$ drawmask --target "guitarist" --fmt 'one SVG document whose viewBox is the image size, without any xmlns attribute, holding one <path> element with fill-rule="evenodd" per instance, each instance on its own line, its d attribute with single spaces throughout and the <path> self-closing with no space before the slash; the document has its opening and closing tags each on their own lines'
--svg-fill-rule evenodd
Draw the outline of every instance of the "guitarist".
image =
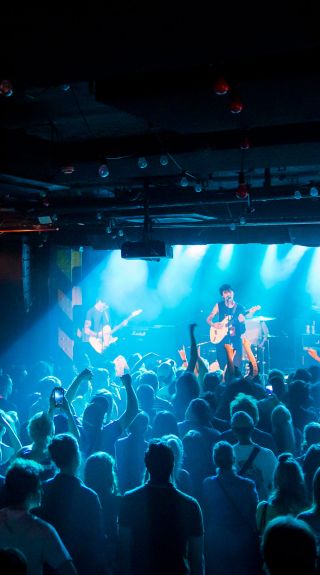
<svg viewBox="0 0 320 575">
<path fill-rule="evenodd" d="M 224 370 L 227 364 L 228 357 L 227 353 L 231 354 L 229 349 L 233 350 L 233 365 L 240 369 L 242 360 L 242 341 L 241 337 L 245 330 L 245 308 L 234 301 L 234 292 L 230 284 L 224 284 L 218 289 L 223 299 L 216 303 L 206 320 L 209 325 L 218 328 L 223 327 L 222 321 L 228 318 L 227 327 L 227 333 L 220 343 L 216 344 L 217 359 L 221 369 Z M 214 322 L 211 320 L 218 318 Z"/>
<path fill-rule="evenodd" d="M 94 366 L 99 360 L 99 355 L 89 343 L 91 337 L 95 338 L 103 344 L 103 340 L 111 330 L 109 313 L 108 311 L 109 307 L 103 298 L 98 297 L 95 304 L 87 312 L 84 325 L 83 334 L 83 341 L 86 345 L 89 356 Z"/>
</svg>

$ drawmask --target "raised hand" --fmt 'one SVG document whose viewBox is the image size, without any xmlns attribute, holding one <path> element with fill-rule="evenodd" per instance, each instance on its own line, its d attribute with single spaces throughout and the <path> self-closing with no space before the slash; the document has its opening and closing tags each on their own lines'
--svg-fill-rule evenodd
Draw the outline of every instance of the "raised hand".
<svg viewBox="0 0 320 575">
<path fill-rule="evenodd" d="M 79 373 L 78 378 L 85 379 L 92 379 L 93 375 L 92 371 L 88 368 L 85 368 Z"/>
<path fill-rule="evenodd" d="M 131 375 L 128 373 L 124 373 L 120 378 L 122 383 L 124 386 L 125 387 L 131 386 L 132 380 Z"/>
</svg>

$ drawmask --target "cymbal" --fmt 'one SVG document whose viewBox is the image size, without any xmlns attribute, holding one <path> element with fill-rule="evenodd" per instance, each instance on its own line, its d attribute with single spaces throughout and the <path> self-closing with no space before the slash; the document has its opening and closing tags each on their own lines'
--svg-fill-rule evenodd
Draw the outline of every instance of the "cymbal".
<svg viewBox="0 0 320 575">
<path fill-rule="evenodd" d="M 258 316 L 254 316 L 256 317 L 249 318 L 245 321 L 260 321 L 258 322 L 265 321 L 271 321 L 277 319 L 274 317 Z"/>
</svg>

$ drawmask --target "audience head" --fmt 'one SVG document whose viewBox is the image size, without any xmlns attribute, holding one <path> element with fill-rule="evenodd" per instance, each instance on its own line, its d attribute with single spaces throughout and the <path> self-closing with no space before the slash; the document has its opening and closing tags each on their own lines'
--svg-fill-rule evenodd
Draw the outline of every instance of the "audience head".
<svg viewBox="0 0 320 575">
<path fill-rule="evenodd" d="M 257 401 L 251 396 L 244 393 L 239 393 L 235 398 L 230 404 L 230 413 L 231 417 L 237 412 L 241 411 L 242 412 L 246 412 L 252 419 L 255 427 L 259 420 L 259 413 L 257 405 Z"/>
<path fill-rule="evenodd" d="M 207 426 L 211 426 L 211 413 L 209 404 L 204 399 L 200 398 L 196 398 L 190 401 L 185 414 L 185 418 L 197 424 Z"/>
<path fill-rule="evenodd" d="M 43 377 L 39 382 L 38 385 L 38 390 L 41 394 L 42 399 L 49 402 L 49 399 L 51 395 L 54 388 L 63 386 L 61 381 L 58 377 L 51 375 Z"/>
<path fill-rule="evenodd" d="M 273 481 L 274 485 L 274 492 L 272 498 L 272 500 L 280 504 L 282 503 L 286 506 L 297 506 L 298 510 L 301 510 L 301 505 L 306 504 L 307 498 L 304 477 L 300 464 L 294 459 L 291 453 L 283 453 L 278 457 L 278 461 L 274 473 Z"/>
<path fill-rule="evenodd" d="M 40 505 L 41 499 L 41 482 L 40 475 L 43 471 L 42 466 L 32 460 L 28 460 L 17 458 L 10 466 L 7 471 L 5 479 L 5 487 L 8 498 L 9 505 L 25 508 L 29 510 Z"/>
<path fill-rule="evenodd" d="M 268 383 L 275 377 L 277 377 L 283 380 L 284 383 L 285 381 L 285 374 L 282 370 L 276 369 L 271 369 L 268 374 Z"/>
<path fill-rule="evenodd" d="M 204 377 L 203 380 L 203 387 L 204 391 L 216 392 L 215 391 L 217 386 L 220 384 L 221 380 L 219 374 L 216 372 L 207 372 Z"/>
<path fill-rule="evenodd" d="M 290 411 L 286 407 L 285 405 L 280 404 L 275 407 L 272 411 L 271 416 L 272 427 L 275 428 L 282 426 L 287 423 L 292 424 L 292 419 Z"/>
<path fill-rule="evenodd" d="M 163 410 L 156 413 L 153 421 L 152 428 L 152 437 L 156 438 L 160 438 L 164 435 L 173 434 L 177 436 L 180 436 L 176 417 L 172 412 Z"/>
<path fill-rule="evenodd" d="M 1 575 L 27 575 L 28 568 L 26 556 L 19 550 L 15 548 L 5 548 L 0 550 L 0 571 Z"/>
<path fill-rule="evenodd" d="M 104 493 L 102 492 L 113 494 L 118 492 L 117 477 L 115 467 L 115 460 L 111 455 L 105 452 L 97 452 L 88 457 L 85 464 L 84 471 L 84 481 L 86 485 L 98 493 Z"/>
<path fill-rule="evenodd" d="M 292 407 L 305 406 L 308 402 L 310 397 L 309 394 L 309 385 L 306 381 L 302 380 L 292 380 L 288 385 L 287 395 L 290 408 Z"/>
<path fill-rule="evenodd" d="M 310 382 L 311 380 L 311 375 L 308 369 L 302 368 L 298 368 L 295 372 L 294 376 L 294 380 L 301 380 L 305 382 Z"/>
<path fill-rule="evenodd" d="M 131 434 L 136 435 L 140 435 L 138 436 L 144 435 L 148 428 L 149 424 L 149 417 L 147 413 L 143 411 L 140 411 L 135 417 L 132 421 L 128 427 L 128 430 Z"/>
<path fill-rule="evenodd" d="M 207 449 L 202 436 L 200 432 L 195 430 L 191 429 L 185 435 L 182 440 L 184 451 L 185 460 L 189 466 L 194 467 L 202 467 L 204 459 L 207 459 Z"/>
<path fill-rule="evenodd" d="M 213 451 L 213 460 L 216 467 L 221 470 L 232 470 L 235 460 L 233 446 L 229 443 L 225 441 L 220 441 L 215 444 Z"/>
<path fill-rule="evenodd" d="M 183 460 L 183 444 L 181 440 L 178 436 L 173 434 L 168 434 L 170 435 L 164 435 L 162 438 L 163 441 L 167 443 L 172 450 L 174 454 L 174 467 L 177 471 L 181 468 Z"/>
<path fill-rule="evenodd" d="M 320 443 L 320 423 L 316 422 L 310 422 L 304 426 L 303 433 L 303 437 L 302 446 L 304 450 L 307 450 L 311 445 L 315 444 Z"/>
<path fill-rule="evenodd" d="M 247 413 L 243 411 L 237 411 L 232 415 L 231 422 L 231 427 L 238 441 L 243 442 L 250 440 L 252 433 L 254 429 L 254 422 L 251 416 Z"/>
<path fill-rule="evenodd" d="M 171 474 L 172 474 L 174 465 L 174 453 L 170 446 L 165 441 L 159 440 L 150 443 L 145 455 L 145 464 L 148 472 L 149 472 L 151 481 L 155 483 L 165 483 L 169 482 Z"/>
<path fill-rule="evenodd" d="M 286 392 L 286 384 L 284 378 L 285 377 L 273 375 L 273 377 L 268 380 L 269 385 L 271 385 L 273 393 L 276 395 L 279 400 L 280 400 L 285 396 Z"/>
<path fill-rule="evenodd" d="M 68 433 L 62 433 L 64 434 L 59 434 L 54 437 L 48 447 L 49 452 L 52 460 L 58 468 L 62 471 L 68 469 L 71 473 L 75 473 L 79 467 L 80 461 L 80 453 L 78 443 L 74 436 Z"/>
<path fill-rule="evenodd" d="M 102 426 L 105 419 L 109 420 L 111 413 L 113 403 L 112 394 L 105 390 L 100 393 L 96 393 L 92 398 L 90 402 L 85 408 L 83 412 L 82 419 L 82 423 L 84 428 L 88 430 L 101 429 Z"/>
<path fill-rule="evenodd" d="M 153 371 L 152 370 L 148 370 L 141 373 L 139 377 L 139 386 L 142 385 L 150 385 L 153 389 L 155 393 L 157 392 L 159 385 L 157 374 Z"/>
<path fill-rule="evenodd" d="M 148 411 L 152 409 L 154 404 L 154 400 L 155 394 L 154 389 L 151 385 L 143 384 L 137 387 L 136 395 L 140 405 L 143 410 Z"/>
<path fill-rule="evenodd" d="M 100 388 L 102 389 L 98 389 L 91 399 L 89 405 L 94 405 L 99 413 L 103 414 L 104 420 L 110 418 L 112 412 L 113 404 L 113 397 L 111 392 L 104 388 Z"/>
<path fill-rule="evenodd" d="M 173 362 L 172 364 L 172 360 L 166 360 L 159 365 L 157 369 L 157 375 L 160 386 L 161 387 L 167 385 L 167 386 L 171 384 L 175 379 L 175 366 Z"/>
<path fill-rule="evenodd" d="M 44 412 L 40 412 L 31 417 L 28 424 L 27 429 L 29 436 L 33 443 L 37 444 L 42 443 L 48 443 L 53 436 L 55 431 L 53 422 L 51 418 Z"/>
<path fill-rule="evenodd" d="M 265 564 L 269 575 L 282 575 L 285 573 L 292 575 L 313 575 L 315 572 L 317 555 L 316 538 L 309 526 L 304 522 L 288 515 L 279 517 L 269 522 L 265 530 L 262 541 L 262 551 Z"/>
</svg>

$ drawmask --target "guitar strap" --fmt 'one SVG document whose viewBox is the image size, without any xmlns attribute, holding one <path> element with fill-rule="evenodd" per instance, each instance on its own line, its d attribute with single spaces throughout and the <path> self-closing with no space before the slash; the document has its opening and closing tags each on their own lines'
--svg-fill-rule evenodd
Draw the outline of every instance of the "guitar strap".
<svg viewBox="0 0 320 575">
<path fill-rule="evenodd" d="M 228 323 L 228 334 L 230 334 L 230 329 L 232 326 L 234 330 L 235 328 L 235 327 L 233 323 L 234 317 L 235 317 L 235 313 L 237 308 L 237 304 L 236 302 L 233 308 L 230 308 L 229 318 Z"/>
</svg>

